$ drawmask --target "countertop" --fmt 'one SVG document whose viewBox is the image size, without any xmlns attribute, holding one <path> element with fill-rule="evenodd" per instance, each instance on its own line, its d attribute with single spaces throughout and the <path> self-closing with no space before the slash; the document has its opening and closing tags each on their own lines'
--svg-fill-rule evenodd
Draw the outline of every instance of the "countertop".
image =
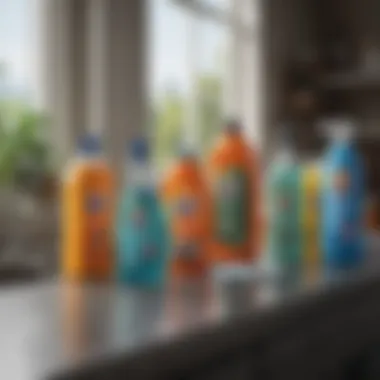
<svg viewBox="0 0 380 380">
<path fill-rule="evenodd" d="M 216 276 L 213 281 L 203 281 L 173 285 L 163 290 L 136 290 L 112 284 L 77 284 L 56 280 L 30 285 L 14 286 L 0 291 L 0 350 L 0 378 L 18 380 L 53 378 L 65 378 L 66 374 L 75 373 L 77 369 L 103 365 L 122 358 L 123 365 L 139 366 L 141 355 L 163 353 L 177 343 L 176 352 L 181 351 L 181 342 L 186 344 L 192 339 L 197 340 L 200 354 L 211 333 L 219 341 L 202 354 L 210 355 L 221 346 L 224 339 L 232 344 L 239 339 L 248 339 L 246 334 L 235 334 L 234 329 L 241 329 L 243 325 L 255 323 L 257 330 L 249 328 L 250 334 L 261 334 L 265 324 L 278 323 L 278 318 L 270 318 L 284 308 L 291 309 L 294 305 L 309 303 L 328 294 L 338 293 L 347 288 L 379 280 L 377 274 L 366 271 L 339 278 L 312 278 L 279 282 L 272 279 L 256 278 L 245 273 L 241 276 Z"/>
</svg>

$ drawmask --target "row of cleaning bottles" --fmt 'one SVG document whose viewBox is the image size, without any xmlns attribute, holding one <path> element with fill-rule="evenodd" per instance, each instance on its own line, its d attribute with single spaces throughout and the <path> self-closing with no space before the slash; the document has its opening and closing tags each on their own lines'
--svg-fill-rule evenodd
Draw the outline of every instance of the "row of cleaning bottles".
<svg viewBox="0 0 380 380">
<path fill-rule="evenodd" d="M 145 139 L 135 139 L 128 149 L 128 159 L 123 188 L 117 201 L 115 194 L 115 179 L 101 152 L 100 140 L 89 135 L 80 142 L 75 161 L 68 166 L 63 179 L 62 226 L 63 254 L 63 271 L 66 277 L 81 279 L 108 279 L 114 276 L 126 284 L 160 286 L 169 276 L 176 278 L 205 276 L 216 263 L 251 263 L 264 256 L 283 270 L 300 270 L 306 256 L 315 262 L 322 256 L 327 267 L 345 267 L 359 265 L 362 249 L 362 237 L 361 214 L 363 194 L 362 170 L 357 152 L 345 128 L 337 127 L 326 155 L 326 162 L 319 177 L 302 169 L 288 145 L 282 147 L 267 174 L 267 179 L 263 187 L 257 156 L 243 136 L 240 124 L 235 121 L 228 121 L 206 164 L 202 166 L 193 151 L 184 149 L 160 183 L 156 185 L 150 158 L 149 145 Z M 263 208 L 268 211 L 266 219 L 262 217 Z M 317 190 L 320 182 L 321 196 Z"/>
<path fill-rule="evenodd" d="M 295 154 L 292 143 L 286 142 L 280 148 L 269 172 L 266 192 L 268 196 L 268 251 L 269 261 L 276 269 L 288 273 L 331 271 L 357 269 L 364 261 L 364 206 L 365 193 L 363 164 L 353 137 L 354 127 L 350 120 L 337 119 L 330 122 L 327 131 L 330 142 L 322 158 L 312 163 L 302 164 Z"/>
</svg>

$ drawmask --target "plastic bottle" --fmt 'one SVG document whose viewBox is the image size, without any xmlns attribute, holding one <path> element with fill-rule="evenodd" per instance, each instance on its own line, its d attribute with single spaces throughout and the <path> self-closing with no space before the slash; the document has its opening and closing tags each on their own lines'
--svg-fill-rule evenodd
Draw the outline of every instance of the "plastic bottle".
<svg viewBox="0 0 380 380">
<path fill-rule="evenodd" d="M 100 141 L 96 136 L 87 135 L 78 143 L 78 151 L 75 158 L 66 169 L 63 181 L 62 224 L 63 258 L 63 272 L 65 276 L 77 279 L 108 279 L 111 275 L 113 264 L 113 251 L 111 233 L 112 228 L 114 192 L 113 179 L 111 171 L 102 155 Z"/>
<path fill-rule="evenodd" d="M 211 200 L 209 190 L 206 183 L 203 172 L 195 155 L 191 150 L 183 150 L 176 162 L 169 172 L 164 181 L 162 189 L 163 198 L 168 211 L 172 236 L 172 248 L 171 261 L 172 273 L 176 278 L 191 277 L 200 277 L 206 274 L 208 267 L 207 258 L 207 254 L 210 248 L 211 230 Z"/>
<path fill-rule="evenodd" d="M 212 248 L 209 253 L 211 261 L 220 263 L 237 262 L 244 263 L 251 262 L 258 254 L 261 227 L 259 221 L 259 178 L 257 157 L 244 139 L 239 122 L 232 120 L 227 123 L 215 147 L 212 152 L 209 164 L 209 170 L 213 201 L 213 231 Z"/>
<path fill-rule="evenodd" d="M 317 274 L 321 268 L 322 259 L 321 240 L 321 170 L 319 162 L 312 162 L 304 165 L 302 172 L 302 203 L 301 207 L 302 213 L 302 224 L 304 268 L 309 273 Z"/>
<path fill-rule="evenodd" d="M 361 159 L 356 149 L 353 137 L 353 124 L 348 120 L 334 120 L 330 125 L 330 143 L 326 151 L 323 173 L 322 217 L 323 222 L 322 229 L 322 241 L 325 258 L 326 270 L 353 269 L 360 265 L 363 261 L 364 227 L 364 177 Z"/>
<path fill-rule="evenodd" d="M 284 135 L 280 140 L 280 144 L 278 150 L 269 170 L 267 183 L 268 209 L 268 229 L 267 233 L 268 241 L 267 247 L 268 249 L 269 261 L 276 270 L 281 274 L 299 275 L 302 265 L 302 247 L 301 212 L 301 169 L 293 150 L 289 138 Z"/>
<path fill-rule="evenodd" d="M 169 239 L 165 217 L 157 193 L 149 160 L 149 151 L 147 141 L 141 138 L 133 141 L 128 152 L 129 158 L 126 174 L 126 184 L 121 194 L 116 230 L 117 246 L 117 270 L 118 278 L 121 282 L 138 286 L 159 287 L 164 284 L 169 246 Z"/>
</svg>

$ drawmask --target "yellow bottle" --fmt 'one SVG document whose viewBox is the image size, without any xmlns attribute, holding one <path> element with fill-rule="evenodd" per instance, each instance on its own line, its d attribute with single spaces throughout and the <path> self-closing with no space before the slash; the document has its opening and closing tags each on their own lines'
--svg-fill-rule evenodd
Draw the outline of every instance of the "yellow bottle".
<svg viewBox="0 0 380 380">
<path fill-rule="evenodd" d="M 320 222 L 321 206 L 320 202 L 321 184 L 321 172 L 317 163 L 310 163 L 305 165 L 302 175 L 302 204 L 301 208 L 302 212 L 302 220 L 304 255 L 304 268 L 307 274 L 318 272 L 321 266 L 322 254 L 321 256 L 320 235 Z"/>
</svg>

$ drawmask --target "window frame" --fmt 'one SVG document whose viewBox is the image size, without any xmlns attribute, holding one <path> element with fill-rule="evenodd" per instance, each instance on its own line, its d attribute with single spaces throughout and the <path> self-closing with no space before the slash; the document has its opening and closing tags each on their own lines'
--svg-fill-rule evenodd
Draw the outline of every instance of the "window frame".
<svg viewBox="0 0 380 380">
<path fill-rule="evenodd" d="M 241 118 L 245 134 L 259 149 L 263 144 L 263 116 L 264 104 L 262 95 L 264 90 L 262 59 L 263 52 L 262 45 L 261 1 L 243 0 L 230 0 L 230 6 L 226 9 L 210 4 L 205 0 L 170 0 L 184 9 L 189 15 L 189 20 L 199 18 L 230 27 L 230 43 L 229 49 L 231 53 L 225 80 L 225 87 L 223 105 L 226 115 Z M 196 121 L 195 98 L 197 94 L 195 88 L 191 93 L 192 100 L 190 100 L 189 109 L 187 113 L 188 118 L 186 129 L 195 129 Z M 193 25 L 189 27 L 193 37 L 189 39 L 189 59 L 190 65 L 194 62 L 197 51 L 194 41 L 196 37 Z M 192 131 L 193 135 L 190 139 L 196 144 L 196 134 Z M 190 69 L 194 76 L 195 69 Z M 184 130 L 185 135 L 189 132 Z"/>
</svg>

